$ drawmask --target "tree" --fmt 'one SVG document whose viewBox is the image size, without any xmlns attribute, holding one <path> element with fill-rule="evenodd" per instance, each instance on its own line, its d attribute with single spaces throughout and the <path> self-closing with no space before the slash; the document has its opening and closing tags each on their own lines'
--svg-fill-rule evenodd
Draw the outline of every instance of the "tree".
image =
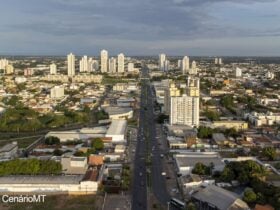
<svg viewBox="0 0 280 210">
<path fill-rule="evenodd" d="M 254 203 L 257 199 L 257 195 L 254 191 L 254 190 L 250 188 L 246 188 L 244 192 L 243 199 L 244 201 L 250 204 Z"/>
<path fill-rule="evenodd" d="M 272 147 L 267 147 L 262 150 L 262 155 L 266 158 L 267 158 L 272 161 L 275 160 L 276 156 L 276 149 Z"/>
<path fill-rule="evenodd" d="M 58 149 L 56 149 L 53 151 L 53 155 L 56 156 L 61 156 L 63 153 L 64 152 Z"/>
<path fill-rule="evenodd" d="M 189 202 L 186 207 L 186 210 L 196 210 L 197 209 L 194 203 L 190 202 Z"/>
<path fill-rule="evenodd" d="M 50 145 L 55 145 L 60 144 L 60 139 L 57 137 L 54 136 L 50 136 L 45 139 L 45 144 Z"/>
<path fill-rule="evenodd" d="M 235 176 L 234 172 L 228 167 L 225 167 L 221 174 L 220 180 L 221 179 L 223 181 L 228 182 L 232 182 L 230 181 L 234 180 Z"/>
<path fill-rule="evenodd" d="M 200 126 L 198 129 L 198 137 L 201 138 L 208 138 L 212 137 L 213 131 L 211 128 Z"/>
<path fill-rule="evenodd" d="M 197 163 L 196 163 L 192 171 L 192 173 L 200 175 L 210 175 L 210 167 L 207 166 L 199 162 Z"/>
<path fill-rule="evenodd" d="M 97 138 L 95 139 L 93 139 L 92 142 L 92 147 L 96 150 L 102 150 L 104 148 L 104 144 L 102 140 L 103 139 Z"/>
</svg>

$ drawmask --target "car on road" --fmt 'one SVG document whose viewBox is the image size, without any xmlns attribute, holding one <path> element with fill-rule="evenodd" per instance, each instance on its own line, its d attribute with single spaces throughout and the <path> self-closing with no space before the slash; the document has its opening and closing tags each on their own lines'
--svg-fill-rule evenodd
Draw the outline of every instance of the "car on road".
<svg viewBox="0 0 280 210">
<path fill-rule="evenodd" d="M 166 172 L 162 172 L 161 174 L 162 176 L 166 176 Z"/>
<path fill-rule="evenodd" d="M 141 171 L 139 174 L 139 176 L 142 176 L 143 175 Z"/>
</svg>

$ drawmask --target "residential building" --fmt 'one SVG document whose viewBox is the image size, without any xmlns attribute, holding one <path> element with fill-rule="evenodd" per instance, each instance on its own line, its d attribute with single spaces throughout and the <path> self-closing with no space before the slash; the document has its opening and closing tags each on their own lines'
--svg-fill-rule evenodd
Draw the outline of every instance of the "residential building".
<svg viewBox="0 0 280 210">
<path fill-rule="evenodd" d="M 159 57 L 159 70 L 164 71 L 164 64 L 166 59 L 166 55 L 164 54 L 160 54 Z"/>
<path fill-rule="evenodd" d="M 104 50 L 102 50 L 100 54 L 101 66 L 101 71 L 102 73 L 107 72 L 108 72 L 108 51 Z"/>
<path fill-rule="evenodd" d="M 199 78 L 191 77 L 189 76 L 187 79 L 187 83 L 186 92 L 188 96 L 195 97 L 199 97 L 200 95 L 200 80 Z"/>
<path fill-rule="evenodd" d="M 113 57 L 112 56 L 109 60 L 109 72 L 112 73 L 116 73 L 117 69 L 116 63 L 116 59 Z"/>
<path fill-rule="evenodd" d="M 51 93 L 50 95 L 52 99 L 58 99 L 64 97 L 64 87 L 60 86 L 56 86 L 51 89 Z"/>
<path fill-rule="evenodd" d="M 79 63 L 79 71 L 82 72 L 88 72 L 89 71 L 88 64 L 88 58 L 85 54 L 85 56 L 83 56 Z"/>
<path fill-rule="evenodd" d="M 118 61 L 118 73 L 124 73 L 125 69 L 124 71 L 124 67 L 125 57 L 123 53 L 122 53 L 120 54 L 119 54 L 117 59 Z"/>
<path fill-rule="evenodd" d="M 5 74 L 8 75 L 13 74 L 14 73 L 14 69 L 13 65 L 9 64 L 5 66 Z"/>
<path fill-rule="evenodd" d="M 198 127 L 199 125 L 199 97 L 196 97 L 188 96 L 184 94 L 184 95 L 177 97 L 171 97 L 170 116 L 170 124 L 173 125 L 186 125 L 194 127 L 194 126 Z"/>
<path fill-rule="evenodd" d="M 68 76 L 74 76 L 75 74 L 75 55 L 72 53 L 70 53 L 67 57 L 67 68 Z"/>
<path fill-rule="evenodd" d="M 235 70 L 235 76 L 238 77 L 242 77 L 242 69 L 241 69 L 237 67 Z"/>
<path fill-rule="evenodd" d="M 56 75 L 57 73 L 57 68 L 56 64 L 52 63 L 50 66 L 50 74 L 52 75 Z"/>
<path fill-rule="evenodd" d="M 182 74 L 184 74 L 184 75 L 188 72 L 190 68 L 190 64 L 189 57 L 188 56 L 184 56 L 184 59 L 183 57 L 181 66 Z"/>
<path fill-rule="evenodd" d="M 133 72 L 135 70 L 134 67 L 134 63 L 130 63 L 132 62 L 128 63 L 127 68 L 128 66 L 128 72 Z"/>
</svg>

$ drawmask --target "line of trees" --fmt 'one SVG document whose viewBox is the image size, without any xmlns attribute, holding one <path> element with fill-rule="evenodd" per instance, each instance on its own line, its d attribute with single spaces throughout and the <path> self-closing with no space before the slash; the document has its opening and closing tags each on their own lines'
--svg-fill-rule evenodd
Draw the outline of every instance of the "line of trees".
<svg viewBox="0 0 280 210">
<path fill-rule="evenodd" d="M 52 160 L 48 160 L 28 159 L 24 160 L 18 159 L 17 159 L 5 162 L 0 162 L 0 176 L 17 175 L 41 175 L 56 174 L 60 174 L 62 170 L 62 168 L 61 163 Z"/>
</svg>

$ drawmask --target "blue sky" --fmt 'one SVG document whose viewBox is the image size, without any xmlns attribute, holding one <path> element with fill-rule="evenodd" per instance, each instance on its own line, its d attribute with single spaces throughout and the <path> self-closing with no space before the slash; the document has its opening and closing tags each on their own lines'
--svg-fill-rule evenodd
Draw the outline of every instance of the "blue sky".
<svg viewBox="0 0 280 210">
<path fill-rule="evenodd" d="M 11 0 L 1 2 L 0 25 L 0 54 L 64 55 L 71 51 L 78 55 L 97 55 L 101 49 L 106 48 L 112 55 L 122 52 L 128 55 L 156 55 L 161 52 L 171 55 L 235 55 L 280 56 L 280 0 Z"/>
</svg>

